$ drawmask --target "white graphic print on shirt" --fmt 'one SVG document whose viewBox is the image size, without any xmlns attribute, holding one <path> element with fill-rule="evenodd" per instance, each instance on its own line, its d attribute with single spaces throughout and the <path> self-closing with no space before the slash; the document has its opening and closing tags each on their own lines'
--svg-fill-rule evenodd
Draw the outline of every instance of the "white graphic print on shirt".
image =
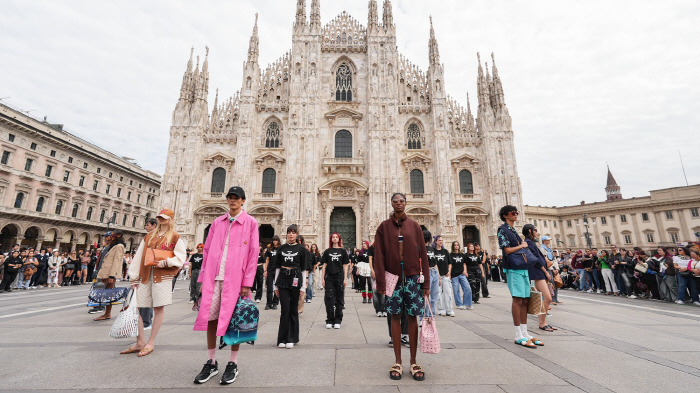
<svg viewBox="0 0 700 393">
<path fill-rule="evenodd" d="M 340 261 L 341 254 L 337 253 L 331 254 L 329 252 L 329 254 L 331 257 L 331 261 Z"/>
<path fill-rule="evenodd" d="M 282 254 L 284 257 L 285 262 L 290 261 L 288 262 L 293 262 L 295 257 L 300 253 L 296 252 L 297 253 L 286 252 L 288 253 L 282 252 Z"/>
</svg>

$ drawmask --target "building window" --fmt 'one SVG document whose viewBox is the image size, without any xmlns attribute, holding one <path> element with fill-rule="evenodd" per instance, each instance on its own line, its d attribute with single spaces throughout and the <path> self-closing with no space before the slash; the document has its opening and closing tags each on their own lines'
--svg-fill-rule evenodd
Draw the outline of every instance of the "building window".
<svg viewBox="0 0 700 393">
<path fill-rule="evenodd" d="M 131 200 L 132 193 L 130 190 L 127 194 L 127 200 L 131 201 L 129 200 Z"/>
<path fill-rule="evenodd" d="M 93 191 L 97 191 L 99 185 L 99 181 L 95 180 L 93 184 Z"/>
<path fill-rule="evenodd" d="M 343 63 L 338 68 L 336 72 L 336 101 L 348 102 L 352 102 L 352 72 L 350 68 L 347 64 Z"/>
<path fill-rule="evenodd" d="M 545 228 L 548 227 L 548 222 L 547 220 L 543 220 L 543 225 Z"/>
<path fill-rule="evenodd" d="M 42 212 L 44 207 L 45 199 L 44 197 L 39 197 L 37 202 L 36 211 L 38 212 Z"/>
<path fill-rule="evenodd" d="M 82 187 L 84 186 L 85 176 L 80 176 L 79 181 L 79 186 Z"/>
<path fill-rule="evenodd" d="M 276 172 L 273 168 L 268 168 L 263 171 L 262 188 L 262 193 L 275 193 L 276 189 Z"/>
<path fill-rule="evenodd" d="M 130 180 L 129 183 L 130 186 L 133 186 L 133 180 Z"/>
<path fill-rule="evenodd" d="M 418 169 L 413 169 L 410 173 L 410 188 L 412 194 L 423 194 L 424 192 L 423 172 Z"/>
<path fill-rule="evenodd" d="M 68 163 L 72 164 L 73 162 L 73 157 L 69 157 L 68 159 Z"/>
<path fill-rule="evenodd" d="M 536 228 L 537 226 L 537 221 L 535 218 L 533 221 L 533 224 Z"/>
<path fill-rule="evenodd" d="M 63 202 L 62 200 L 58 200 L 56 205 L 55 212 L 56 215 L 60 215 L 62 211 L 63 206 Z"/>
<path fill-rule="evenodd" d="M 654 242 L 654 237 L 653 233 L 648 233 L 647 232 L 646 237 L 647 242 L 652 243 Z"/>
<path fill-rule="evenodd" d="M 269 123 L 266 131 L 266 135 L 265 148 L 278 148 L 279 146 L 280 129 L 278 123 L 273 121 Z"/>
<path fill-rule="evenodd" d="M 88 207 L 86 218 L 87 220 L 91 220 L 92 215 L 93 211 L 93 207 L 89 206 L 91 207 Z"/>
<path fill-rule="evenodd" d="M 671 211 L 666 211 L 665 214 L 667 220 L 672 220 L 673 218 L 673 212 Z"/>
<path fill-rule="evenodd" d="M 352 158 L 352 135 L 349 131 L 345 130 L 341 130 L 336 133 L 335 138 L 335 158 Z"/>
<path fill-rule="evenodd" d="M 31 143 L 30 148 L 32 150 L 36 150 L 37 146 L 37 144 L 35 143 Z"/>
<path fill-rule="evenodd" d="M 101 224 L 104 221 L 106 213 L 106 210 L 102 210 L 100 214 L 100 218 L 99 220 Z"/>
<path fill-rule="evenodd" d="M 553 227 L 556 228 L 557 228 L 557 221 L 555 220 L 553 220 Z"/>
<path fill-rule="evenodd" d="M 649 218 L 648 213 L 642 213 L 642 221 L 647 222 L 649 221 Z"/>
<path fill-rule="evenodd" d="M 605 217 L 601 217 L 601 223 L 602 225 L 606 225 L 607 223 L 607 218 Z"/>
<path fill-rule="evenodd" d="M 83 168 L 87 169 L 88 167 L 88 163 L 86 162 L 83 163 Z"/>
<path fill-rule="evenodd" d="M 674 232 L 675 233 L 670 233 L 671 241 L 671 242 L 676 243 L 680 242 L 679 241 L 679 234 Z"/>
<path fill-rule="evenodd" d="M 624 235 L 624 240 L 625 244 L 632 244 L 632 242 L 631 235 Z"/>
<path fill-rule="evenodd" d="M 53 168 L 53 166 L 49 165 L 47 165 L 45 173 L 46 178 L 47 177 L 51 177 L 52 172 Z"/>
<path fill-rule="evenodd" d="M 111 185 L 109 184 L 107 184 L 106 187 L 105 193 L 108 194 L 109 194 L 111 189 Z"/>
<path fill-rule="evenodd" d="M 409 125 L 407 132 L 408 149 L 422 149 L 421 138 L 421 134 L 420 129 L 418 125 L 414 123 Z"/>
<path fill-rule="evenodd" d="M 56 155 L 56 151 L 55 150 L 51 150 L 50 152 L 50 156 L 53 157 L 57 156 Z"/>
<path fill-rule="evenodd" d="M 0 161 L 3 165 L 7 165 L 9 161 L 10 153 L 9 151 L 3 151 L 1 160 Z"/>
<path fill-rule="evenodd" d="M 124 214 L 122 224 L 122 226 L 126 226 L 126 223 L 128 218 L 127 214 Z"/>
<path fill-rule="evenodd" d="M 14 204 L 14 208 L 18 208 L 17 209 L 21 208 L 24 200 L 24 193 L 20 192 L 16 195 L 15 203 Z"/>
<path fill-rule="evenodd" d="M 123 176 L 120 176 L 120 180 L 118 181 L 123 182 Z"/>
<path fill-rule="evenodd" d="M 139 187 L 140 190 L 142 188 L 142 184 L 140 182 Z"/>
<path fill-rule="evenodd" d="M 112 172 L 109 172 L 109 176 L 108 174 L 109 178 L 112 178 L 113 174 Z"/>
<path fill-rule="evenodd" d="M 32 166 L 33 162 L 33 159 L 29 158 L 27 158 L 25 164 L 25 171 L 31 171 Z"/>
<path fill-rule="evenodd" d="M 571 247 L 575 247 L 576 246 L 576 242 L 574 237 L 570 237 L 569 239 L 569 243 Z"/>
<path fill-rule="evenodd" d="M 11 134 L 8 134 L 8 138 L 9 142 L 14 142 L 15 138 L 15 135 Z"/>
<path fill-rule="evenodd" d="M 117 212 L 113 212 L 112 218 L 111 218 L 110 222 L 114 224 L 116 224 L 117 216 Z"/>
<path fill-rule="evenodd" d="M 137 203 L 140 203 L 140 200 L 141 194 L 137 194 Z"/>
<path fill-rule="evenodd" d="M 71 214 L 72 219 L 73 218 L 76 218 L 78 214 L 79 206 L 78 204 L 74 204 Z"/>
<path fill-rule="evenodd" d="M 99 167 L 98 166 L 97 171 L 98 174 L 101 173 L 101 168 Z"/>
<path fill-rule="evenodd" d="M 567 220 L 567 227 L 570 228 L 572 227 L 572 223 L 571 220 Z"/>
<path fill-rule="evenodd" d="M 627 223 L 627 220 L 626 215 L 620 215 L 620 219 L 621 223 Z"/>
<path fill-rule="evenodd" d="M 604 243 L 605 245 L 609 245 L 611 244 L 611 240 L 610 236 L 604 236 Z"/>
<path fill-rule="evenodd" d="M 459 172 L 459 178 L 460 194 L 473 194 L 473 181 L 471 172 L 465 169 Z"/>
<path fill-rule="evenodd" d="M 134 216 L 132 222 L 132 227 L 136 227 L 136 224 L 137 216 Z"/>
<path fill-rule="evenodd" d="M 696 218 L 700 217 L 700 213 L 698 209 L 699 208 L 692 208 L 690 209 L 691 215 L 691 217 Z"/>
<path fill-rule="evenodd" d="M 69 171 L 65 171 L 64 174 L 63 181 L 65 182 L 69 182 L 70 178 L 70 176 L 71 172 Z"/>
<path fill-rule="evenodd" d="M 117 197 L 120 197 L 121 195 L 121 193 L 122 189 L 120 188 L 118 188 L 117 193 Z"/>
<path fill-rule="evenodd" d="M 222 168 L 217 168 L 213 171 L 212 178 L 211 189 L 211 193 L 223 193 L 225 189 L 226 171 Z"/>
</svg>

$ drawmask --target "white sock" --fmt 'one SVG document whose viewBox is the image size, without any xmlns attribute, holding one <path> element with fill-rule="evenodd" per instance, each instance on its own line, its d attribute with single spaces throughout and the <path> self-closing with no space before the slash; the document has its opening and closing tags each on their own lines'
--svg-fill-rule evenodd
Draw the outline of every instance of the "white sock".
<svg viewBox="0 0 700 393">
<path fill-rule="evenodd" d="M 516 341 L 520 339 L 524 338 L 522 333 L 520 329 L 520 326 L 515 326 L 515 339 Z"/>
<path fill-rule="evenodd" d="M 529 339 L 533 338 L 532 337 L 529 333 L 527 329 L 527 324 L 521 324 L 520 327 L 521 332 L 523 337 Z"/>
</svg>

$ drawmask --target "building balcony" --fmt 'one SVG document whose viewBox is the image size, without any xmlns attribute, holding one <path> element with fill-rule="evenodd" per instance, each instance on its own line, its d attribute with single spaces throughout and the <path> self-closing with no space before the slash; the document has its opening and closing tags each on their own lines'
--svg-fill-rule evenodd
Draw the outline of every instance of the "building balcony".
<svg viewBox="0 0 700 393">
<path fill-rule="evenodd" d="M 209 192 L 211 193 L 203 193 L 203 195 L 202 199 L 205 200 L 209 200 L 220 201 L 225 200 L 225 194 L 223 193 L 213 193 Z"/>
<path fill-rule="evenodd" d="M 280 193 L 255 193 L 254 196 L 254 201 L 275 202 L 282 202 L 282 194 Z"/>
<path fill-rule="evenodd" d="M 455 201 L 458 202 L 482 201 L 482 195 L 480 194 L 454 194 L 455 196 Z"/>
<path fill-rule="evenodd" d="M 432 194 L 420 193 L 411 193 L 413 194 L 408 194 L 406 195 L 407 199 L 407 203 L 412 202 L 432 202 L 433 196 Z"/>
<path fill-rule="evenodd" d="M 351 175 L 355 174 L 359 175 L 363 174 L 365 165 L 363 158 L 323 158 L 322 167 L 325 174 L 349 174 Z"/>
</svg>

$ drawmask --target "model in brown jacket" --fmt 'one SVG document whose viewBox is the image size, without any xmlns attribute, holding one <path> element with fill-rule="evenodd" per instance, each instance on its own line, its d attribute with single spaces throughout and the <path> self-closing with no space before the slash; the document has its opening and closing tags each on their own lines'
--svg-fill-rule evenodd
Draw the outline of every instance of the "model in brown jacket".
<svg viewBox="0 0 700 393">
<path fill-rule="evenodd" d="M 117 229 L 111 233 L 113 234 L 109 237 L 110 241 L 110 247 L 108 252 L 103 259 L 102 265 L 97 275 L 97 279 L 102 280 L 105 284 L 105 288 L 114 288 L 116 279 L 117 277 L 121 277 L 122 265 L 125 252 L 125 245 L 123 239 L 123 234 L 121 230 Z M 105 313 L 102 315 L 94 319 L 96 321 L 107 320 L 111 318 L 111 311 L 112 307 L 111 304 L 105 306 Z"/>
</svg>

